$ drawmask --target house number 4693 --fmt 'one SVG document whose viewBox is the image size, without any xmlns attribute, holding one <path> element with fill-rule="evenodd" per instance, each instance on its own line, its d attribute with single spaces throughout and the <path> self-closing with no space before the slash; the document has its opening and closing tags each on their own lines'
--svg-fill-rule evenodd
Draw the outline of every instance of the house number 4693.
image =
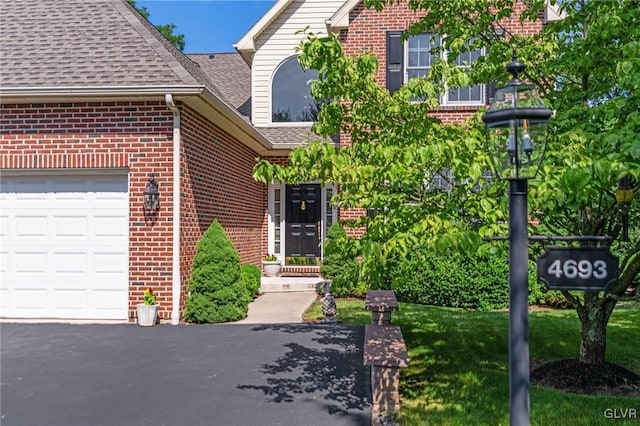
<svg viewBox="0 0 640 426">
<path fill-rule="evenodd" d="M 578 261 L 571 259 L 564 260 L 564 262 L 559 259 L 555 259 L 550 265 L 547 272 L 557 278 L 565 277 L 567 279 L 573 279 L 577 278 L 586 279 L 594 278 L 599 280 L 607 278 L 607 263 L 602 260 L 596 260 L 592 262 L 588 260 L 582 260 Z"/>
</svg>

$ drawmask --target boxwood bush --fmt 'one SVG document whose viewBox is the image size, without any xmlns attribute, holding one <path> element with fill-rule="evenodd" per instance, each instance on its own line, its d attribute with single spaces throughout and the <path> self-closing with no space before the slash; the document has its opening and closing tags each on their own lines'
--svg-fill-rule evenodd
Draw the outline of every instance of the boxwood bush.
<svg viewBox="0 0 640 426">
<path fill-rule="evenodd" d="M 332 280 L 331 291 L 335 297 L 363 297 L 367 290 L 367 285 L 360 280 L 357 248 L 352 240 L 348 238 L 344 229 L 340 223 L 334 223 L 327 231 L 327 236 L 324 248 L 324 256 L 321 267 L 321 272 L 325 279 Z"/>
<path fill-rule="evenodd" d="M 392 272 L 392 286 L 399 301 L 423 304 L 486 310 L 506 308 L 509 302 L 509 278 L 508 255 L 506 251 L 497 255 L 485 256 L 469 256 L 456 252 L 438 254 L 430 250 L 424 249 L 412 253 L 410 257 L 400 261 Z M 535 268 L 530 263 L 529 284 L 530 303 L 538 303 L 545 298 L 540 286 L 536 281 Z"/>
<path fill-rule="evenodd" d="M 197 323 L 214 323 L 234 321 L 244 318 L 248 310 L 248 305 L 254 294 L 250 292 L 242 278 L 239 257 L 232 243 L 219 223 L 215 220 L 203 235 L 199 241 L 193 262 L 189 288 L 190 295 L 187 299 L 184 317 L 186 321 Z"/>
<path fill-rule="evenodd" d="M 251 297 L 253 297 L 258 293 L 261 283 L 261 273 L 260 268 L 255 265 L 251 264 L 242 264 L 240 270 L 242 279 Z"/>
</svg>

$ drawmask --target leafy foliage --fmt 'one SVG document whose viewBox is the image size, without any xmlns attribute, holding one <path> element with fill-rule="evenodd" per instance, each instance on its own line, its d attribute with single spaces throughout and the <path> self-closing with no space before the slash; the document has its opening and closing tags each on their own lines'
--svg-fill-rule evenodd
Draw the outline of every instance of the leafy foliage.
<svg viewBox="0 0 640 426">
<path fill-rule="evenodd" d="M 249 303 L 256 291 L 251 292 L 251 286 L 255 286 L 254 282 L 249 284 L 242 278 L 239 257 L 236 251 L 221 225 L 215 220 L 200 238 L 194 258 L 189 286 L 190 295 L 187 299 L 187 303 L 184 315 L 186 321 L 198 323 L 212 323 L 234 321 L 238 320 L 246 316 Z"/>
<path fill-rule="evenodd" d="M 321 268 L 321 272 L 325 278 L 332 281 L 331 288 L 332 294 L 337 297 L 363 297 L 367 290 L 366 285 L 360 280 L 359 273 L 359 266 L 357 258 L 357 241 L 353 239 L 348 239 L 344 229 L 341 224 L 335 223 L 327 230 L 327 238 L 325 244 L 325 253 Z"/>
<path fill-rule="evenodd" d="M 445 88 L 470 83 L 505 82 L 509 77 L 503 69 L 515 49 L 527 68 L 520 77 L 537 85 L 548 105 L 557 112 L 551 122 L 545 165 L 530 186 L 531 218 L 540 225 L 529 234 L 610 236 L 612 250 L 621 256 L 619 280 L 609 292 L 562 293 L 575 308 L 582 324 L 581 361 L 595 364 L 604 362 L 607 321 L 614 307 L 640 274 L 640 205 L 638 196 L 628 205 L 617 203 L 614 195 L 620 178 L 630 177 L 636 194 L 640 188 L 640 11 L 638 0 L 565 0 L 556 3 L 565 19 L 547 23 L 538 33 L 521 34 L 513 28 L 526 28 L 540 19 L 547 1 L 514 2 L 510 0 L 412 0 L 407 4 L 425 17 L 408 29 L 408 35 L 430 30 L 444 37 L 450 58 L 470 49 L 484 48 L 487 54 L 471 66 L 470 72 L 440 60 L 426 78 L 414 79 L 392 95 L 377 85 L 378 59 L 368 51 L 357 57 L 346 57 L 336 36 L 322 37 L 309 33 L 299 48 L 301 65 L 318 70 L 319 79 L 311 87 L 315 99 L 333 99 L 320 112 L 314 130 L 323 137 L 340 132 L 349 136 L 351 145 L 342 149 L 317 141 L 290 153 L 290 168 L 259 161 L 253 173 L 259 181 L 297 182 L 319 178 L 324 184 L 338 184 L 342 191 L 331 201 L 340 208 L 366 208 L 376 213 L 348 224 L 366 230 L 359 242 L 363 276 L 372 286 L 389 287 L 391 265 L 423 245 L 440 252 L 455 251 L 487 253 L 497 248 L 482 244 L 484 237 L 506 234 L 507 205 L 505 184 L 486 178 L 489 165 L 484 148 L 484 134 L 477 115 L 462 125 L 444 124 L 430 113 Z M 434 178 L 447 169 L 455 178 L 444 190 L 437 186 Z M 631 242 L 620 242 L 622 216 L 629 216 Z M 379 10 L 399 2 L 395 0 L 365 0 L 365 5 Z M 529 254 L 534 257 L 543 247 L 536 245 Z"/>
<path fill-rule="evenodd" d="M 507 308 L 509 303 L 509 273 L 506 250 L 492 256 L 467 255 L 456 251 L 445 254 L 439 254 L 424 247 L 402 259 L 392 271 L 392 287 L 399 301 L 430 305 L 489 310 Z M 545 303 L 545 294 L 536 278 L 535 265 L 530 264 L 529 285 L 530 303 Z"/>
<path fill-rule="evenodd" d="M 243 282 L 244 282 L 249 294 L 252 296 L 256 295 L 259 290 L 261 283 L 261 273 L 260 269 L 256 265 L 250 264 L 242 264 L 240 271 Z"/>
<path fill-rule="evenodd" d="M 163 24 L 155 26 L 164 37 L 175 46 L 178 50 L 183 51 L 185 46 L 185 38 L 184 34 L 177 34 L 173 32 L 178 28 L 175 24 L 171 23 L 167 24 Z M 136 9 L 144 18 L 148 20 L 150 15 L 149 10 L 145 7 L 141 7 L 137 6 L 135 0 L 128 0 L 128 3 Z"/>
</svg>

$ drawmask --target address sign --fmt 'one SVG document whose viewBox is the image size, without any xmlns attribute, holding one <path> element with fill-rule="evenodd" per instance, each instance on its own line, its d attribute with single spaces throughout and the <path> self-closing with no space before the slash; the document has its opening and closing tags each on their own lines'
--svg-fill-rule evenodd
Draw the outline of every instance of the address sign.
<svg viewBox="0 0 640 426">
<path fill-rule="evenodd" d="M 562 290 L 603 291 L 609 289 L 616 281 L 618 277 L 618 258 L 612 255 L 607 247 L 550 247 L 537 261 L 538 280 L 546 284 L 549 289 Z"/>
</svg>

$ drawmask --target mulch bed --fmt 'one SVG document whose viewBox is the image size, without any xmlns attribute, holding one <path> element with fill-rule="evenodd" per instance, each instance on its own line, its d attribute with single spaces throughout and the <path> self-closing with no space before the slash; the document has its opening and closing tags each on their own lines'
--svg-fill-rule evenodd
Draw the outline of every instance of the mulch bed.
<svg viewBox="0 0 640 426">
<path fill-rule="evenodd" d="M 620 366 L 608 363 L 596 366 L 589 364 L 583 363 L 576 359 L 568 359 L 545 363 L 535 368 L 531 373 L 531 383 L 545 387 L 571 393 L 591 395 L 604 395 L 620 397 L 640 397 L 640 376 Z"/>
</svg>

